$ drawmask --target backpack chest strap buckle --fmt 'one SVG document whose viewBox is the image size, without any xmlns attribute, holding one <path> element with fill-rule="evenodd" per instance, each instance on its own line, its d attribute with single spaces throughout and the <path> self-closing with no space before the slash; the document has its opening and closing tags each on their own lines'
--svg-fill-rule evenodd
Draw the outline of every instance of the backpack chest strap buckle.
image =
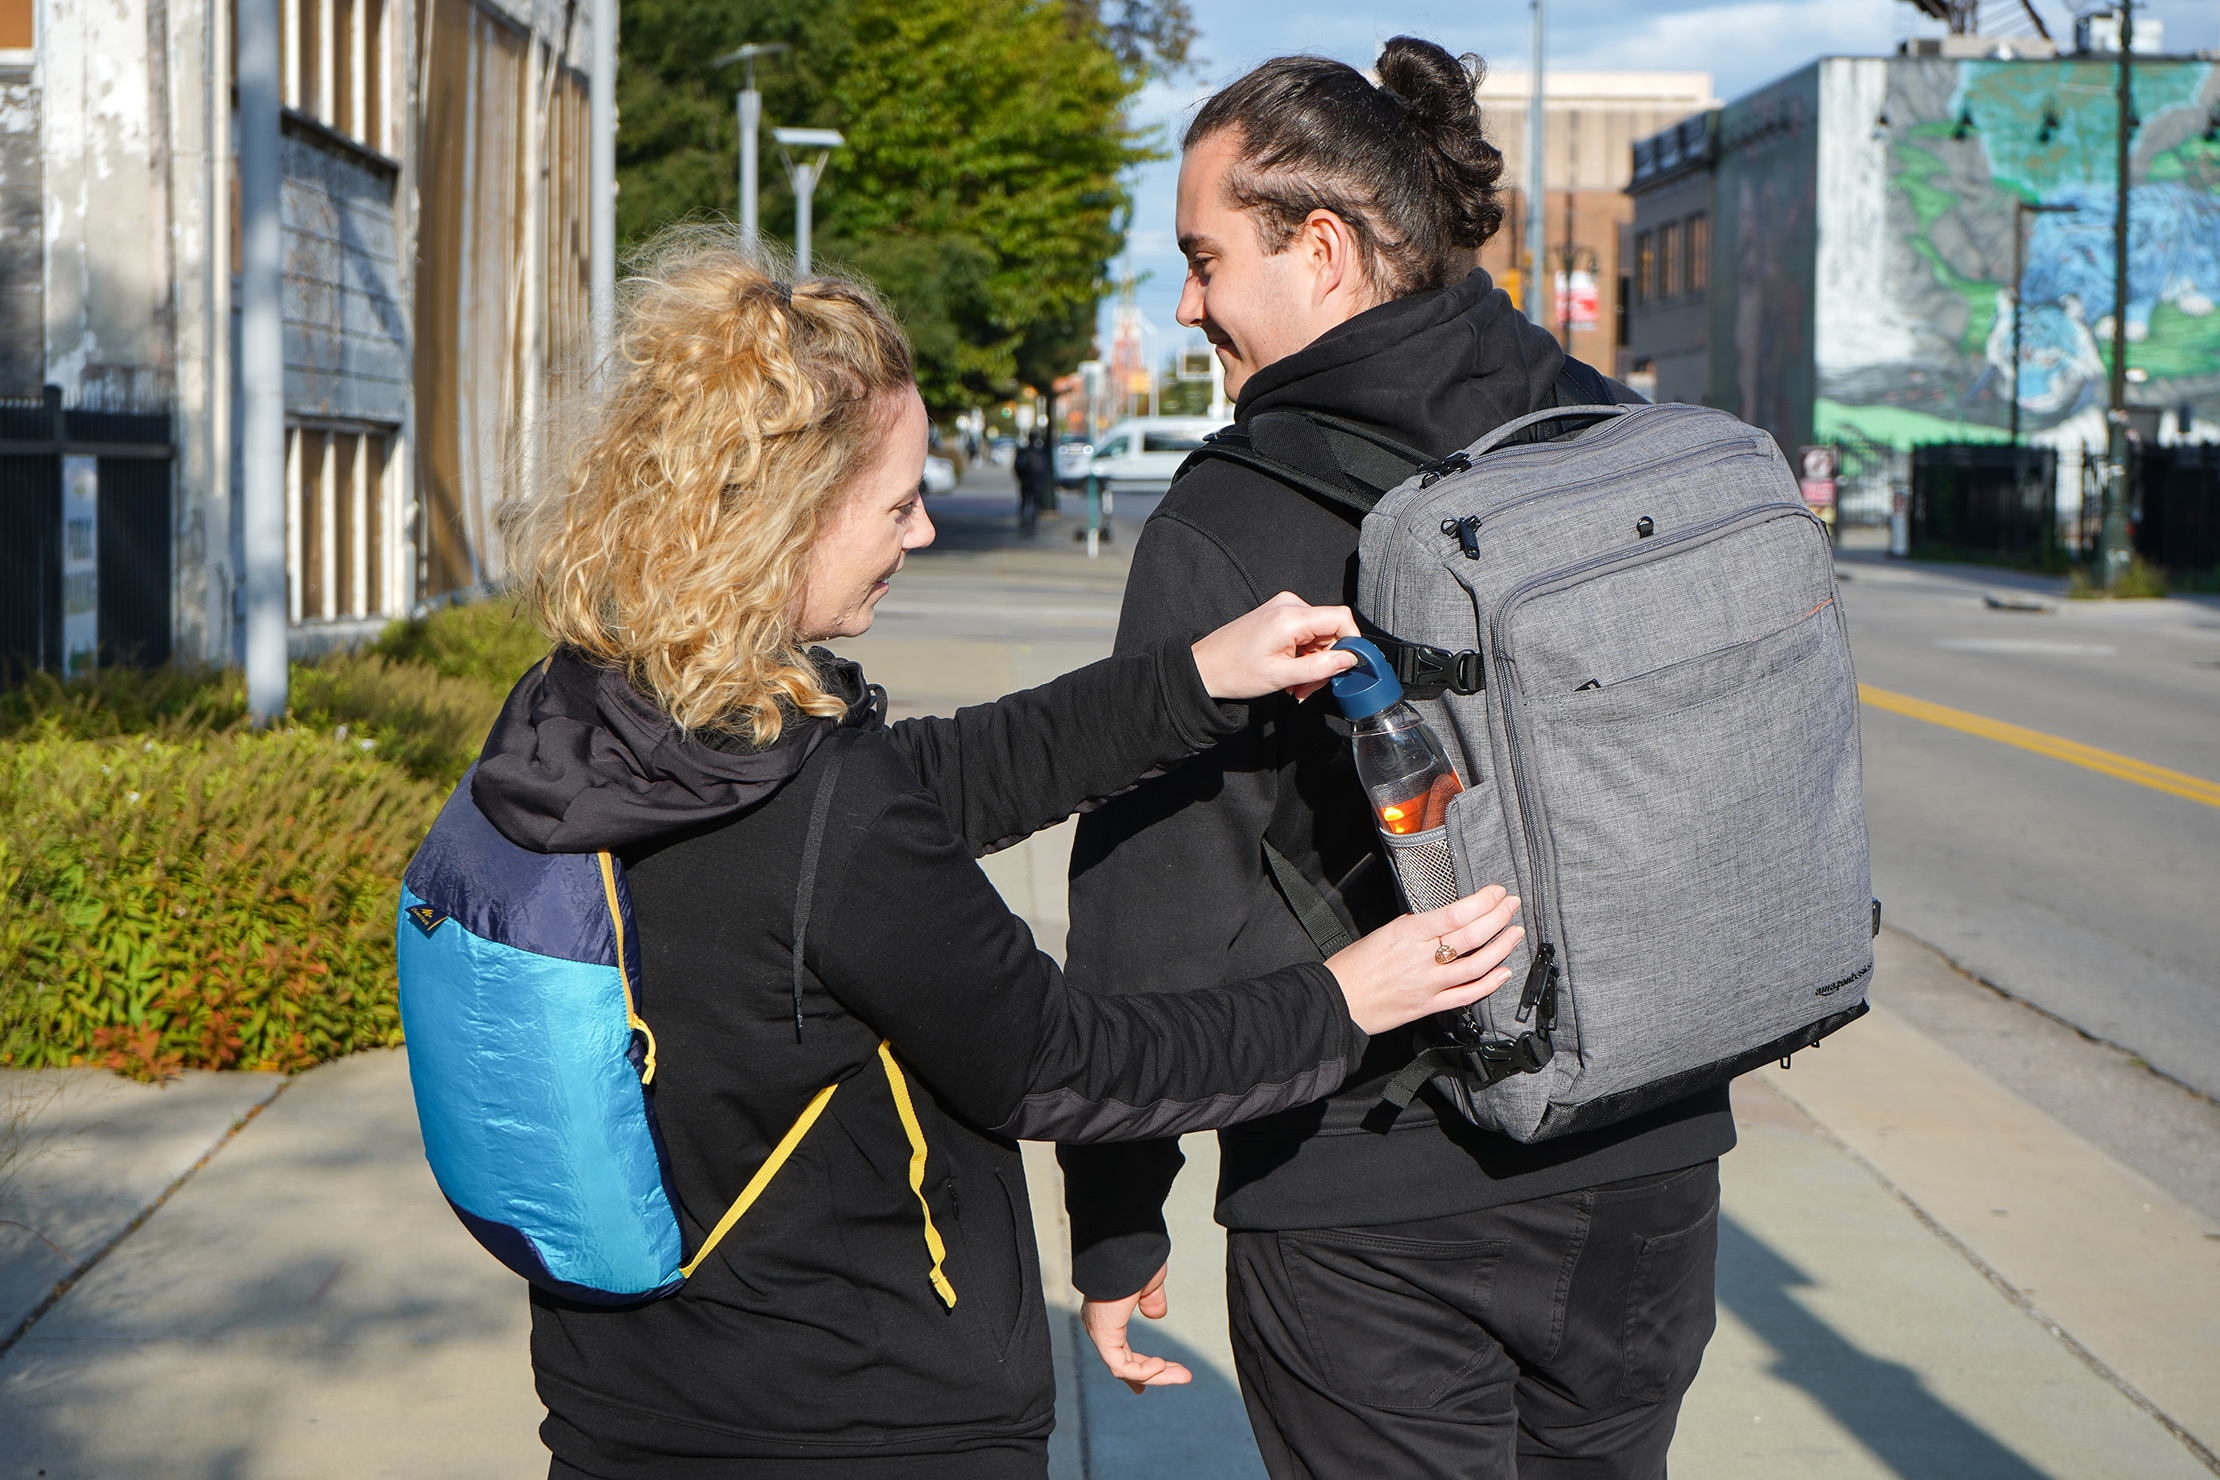
<svg viewBox="0 0 2220 1480">
<path fill-rule="evenodd" d="M 1399 683 L 1407 690 L 1444 690 L 1465 697 L 1485 690 L 1483 655 L 1479 650 L 1454 651 L 1441 647 L 1412 643 L 1388 635 L 1366 634 L 1383 650 Z"/>
</svg>

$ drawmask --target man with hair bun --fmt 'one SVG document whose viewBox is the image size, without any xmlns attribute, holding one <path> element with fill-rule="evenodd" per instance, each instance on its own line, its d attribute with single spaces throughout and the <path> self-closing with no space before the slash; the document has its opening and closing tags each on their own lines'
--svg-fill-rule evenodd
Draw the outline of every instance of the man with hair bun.
<svg viewBox="0 0 2220 1480">
<path fill-rule="evenodd" d="M 1712 1330 L 1719 1158 L 1735 1140 L 1724 1086 L 1606 1128 L 1526 1146 L 1477 1129 L 1421 1096 L 1388 1128 L 1367 1116 L 1412 1055 L 1408 1034 L 1378 1038 L 1336 1095 L 1223 1133 L 1217 1217 L 1229 1229 L 1228 1300 L 1241 1387 L 1265 1464 L 1276 1480 L 1662 1477 L 1679 1408 Z M 1338 61 L 1295 56 L 1267 62 L 1203 103 L 1184 137 L 1176 217 L 1189 270 L 1177 317 L 1213 342 L 1240 427 L 1275 409 L 1329 413 L 1439 458 L 1515 418 L 1553 405 L 1639 398 L 1565 355 L 1476 265 L 1479 248 L 1500 226 L 1501 154 L 1484 138 L 1475 94 L 1480 62 L 1400 36 L 1377 59 L 1378 84 Z M 1208 754 L 1082 818 L 1072 860 L 1069 979 L 1097 991 L 1192 991 L 1320 954 L 1267 863 L 1266 840 L 1364 931 L 1401 912 L 1343 738 L 1323 701 L 1252 703 L 1247 727 Z M 1246 466 L 1211 459 L 1180 477 L 1138 541 L 1117 637 L 1119 652 L 1214 626 L 1282 588 L 1313 602 L 1355 601 L 1359 515 Z M 1182 1161 L 1175 1141 L 1061 1148 L 1084 1321 L 1112 1372 L 1135 1388 L 1189 1380 L 1186 1370 L 1127 1345 L 1131 1311 L 1162 1315 L 1169 1246 L 1161 1206 Z"/>
</svg>

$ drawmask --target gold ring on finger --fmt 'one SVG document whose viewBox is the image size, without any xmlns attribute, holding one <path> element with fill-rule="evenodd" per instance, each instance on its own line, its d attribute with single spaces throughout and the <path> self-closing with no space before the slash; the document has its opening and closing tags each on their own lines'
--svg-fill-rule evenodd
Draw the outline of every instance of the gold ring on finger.
<svg viewBox="0 0 2220 1480">
<path fill-rule="evenodd" d="M 1438 939 L 1436 948 L 1433 954 L 1433 958 L 1436 964 L 1447 965 L 1455 961 L 1459 954 L 1457 950 L 1447 944 L 1445 939 Z"/>
</svg>

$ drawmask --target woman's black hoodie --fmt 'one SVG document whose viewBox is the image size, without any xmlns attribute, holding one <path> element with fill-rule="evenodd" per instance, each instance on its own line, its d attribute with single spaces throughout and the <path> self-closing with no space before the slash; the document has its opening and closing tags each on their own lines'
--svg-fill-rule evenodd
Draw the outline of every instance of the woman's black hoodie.
<svg viewBox="0 0 2220 1480">
<path fill-rule="evenodd" d="M 1042 1474 L 1054 1400 L 1047 1328 L 1017 1137 L 1067 1140 L 1162 1135 L 1264 1115 L 1333 1091 L 1366 1046 L 1330 973 L 1314 962 L 1212 992 L 1108 997 L 1070 992 L 974 861 L 1241 728 L 1246 709 L 1210 701 L 1184 640 L 1170 640 L 952 717 L 887 724 L 855 665 L 819 654 L 825 682 L 851 702 L 844 721 L 796 719 L 771 750 L 728 754 L 685 734 L 615 674 L 564 655 L 518 684 L 489 740 L 472 784 L 477 806 L 512 842 L 544 852 L 613 849 L 625 864 L 642 947 L 640 1011 L 659 1041 L 653 1101 L 691 1253 L 818 1089 L 842 1086 L 768 1190 L 675 1297 L 625 1310 L 587 1308 L 534 1291 L 533 1352 L 549 1446 L 566 1465 L 605 1478 L 786 1476 L 988 1480 Z M 905 1068 L 928 1150 L 920 1192 L 911 1190 L 911 1147 L 877 1054 L 885 1038 Z M 802 863 L 816 812 L 823 815 L 801 977 L 790 954 Z M 931 1286 L 920 1195 L 945 1242 L 952 1307 Z"/>
</svg>

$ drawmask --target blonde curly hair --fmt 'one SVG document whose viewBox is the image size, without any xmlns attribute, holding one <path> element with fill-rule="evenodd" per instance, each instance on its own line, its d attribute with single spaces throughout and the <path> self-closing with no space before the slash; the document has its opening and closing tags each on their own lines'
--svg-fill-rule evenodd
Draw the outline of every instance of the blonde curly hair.
<svg viewBox="0 0 2220 1480">
<path fill-rule="evenodd" d="M 795 630 L 813 540 L 879 447 L 898 393 L 915 385 L 908 341 L 875 291 L 861 282 L 825 273 L 795 280 L 769 252 L 747 247 L 730 227 L 687 227 L 665 233 L 638 255 L 638 269 L 621 285 L 616 346 L 606 387 L 559 418 L 569 428 L 557 485 L 516 511 L 510 527 L 520 602 L 552 639 L 615 667 L 686 729 L 745 730 L 759 747 L 778 738 L 784 706 L 809 715 L 839 715 L 846 705 L 822 689 Z"/>
</svg>

